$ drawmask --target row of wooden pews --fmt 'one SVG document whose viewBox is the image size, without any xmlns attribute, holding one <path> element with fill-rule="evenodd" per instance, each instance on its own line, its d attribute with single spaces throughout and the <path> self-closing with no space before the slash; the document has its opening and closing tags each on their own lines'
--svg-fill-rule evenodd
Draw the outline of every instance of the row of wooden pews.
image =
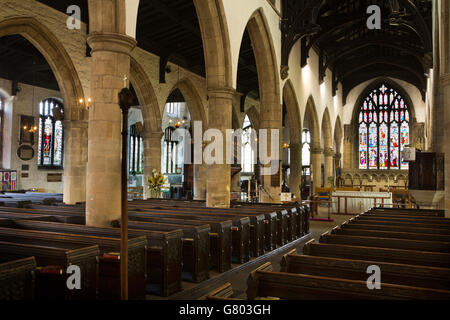
<svg viewBox="0 0 450 320">
<path fill-rule="evenodd" d="M 159 201 L 155 199 L 148 201 L 132 201 L 129 205 L 129 290 L 131 299 L 143 299 L 148 292 L 167 296 L 182 290 L 182 280 L 197 282 L 209 279 L 211 267 L 222 273 L 232 268 L 232 263 L 242 263 L 305 235 L 309 229 L 307 210 L 302 206 L 263 206 L 255 208 L 241 206 L 228 209 L 207 209 L 204 202 Z M 38 267 L 32 273 L 36 274 L 34 283 L 35 297 L 44 298 L 89 299 L 115 299 L 120 297 L 120 259 L 115 253 L 120 251 L 120 236 L 119 221 L 115 221 L 110 227 L 102 228 L 85 226 L 85 204 L 66 205 L 56 200 L 49 205 L 34 200 L 23 208 L 16 206 L 0 206 L 0 254 L 8 259 L 0 261 L 6 265 L 32 257 Z M 67 290 L 65 283 L 68 276 L 65 271 L 70 264 L 82 265 L 83 275 L 82 291 Z M 79 261 L 72 261 L 68 257 L 84 257 Z M 48 266 L 57 266 L 56 271 Z M 12 254 L 20 251 L 20 255 Z"/>
<path fill-rule="evenodd" d="M 369 299 L 450 299 L 450 220 L 443 217 L 443 212 L 427 210 L 383 209 L 372 209 L 351 219 L 343 224 L 322 235 L 318 244 L 313 239 L 304 245 L 302 255 L 297 254 L 295 249 L 283 256 L 281 263 L 281 272 L 274 272 L 270 263 L 264 264 L 250 274 L 248 281 L 247 299 Z M 369 277 L 368 268 L 375 265 L 379 267 L 381 272 L 381 289 L 370 290 L 367 283 Z M 208 299 L 233 299 L 233 292 L 228 283 L 209 294 Z"/>
</svg>

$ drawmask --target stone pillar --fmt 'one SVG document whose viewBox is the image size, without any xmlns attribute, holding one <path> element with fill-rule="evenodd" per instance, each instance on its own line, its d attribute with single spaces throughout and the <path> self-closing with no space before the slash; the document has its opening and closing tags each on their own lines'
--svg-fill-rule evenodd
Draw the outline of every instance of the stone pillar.
<svg viewBox="0 0 450 320">
<path fill-rule="evenodd" d="M 271 203 L 280 203 L 281 201 L 282 151 L 281 139 L 282 137 L 282 123 L 281 114 L 275 111 L 283 108 L 278 109 L 275 104 L 278 102 L 273 102 L 273 107 L 269 108 L 266 106 L 261 106 L 261 110 L 271 110 L 269 111 L 261 111 L 260 129 L 267 129 L 267 151 L 271 158 L 277 155 L 271 154 L 272 150 L 271 141 L 271 134 L 278 130 L 279 138 L 278 142 L 279 146 L 278 151 L 277 160 L 272 160 L 272 163 L 260 166 L 260 170 L 270 168 L 272 172 L 278 161 L 278 172 L 270 175 L 261 175 L 261 180 L 263 188 L 260 193 L 260 202 Z M 258 158 L 261 159 L 261 151 L 258 143 L 258 152 L 259 154 Z M 260 131 L 258 141 L 262 139 Z"/>
<path fill-rule="evenodd" d="M 194 200 L 206 200 L 206 189 L 207 179 L 206 181 L 207 173 L 207 166 L 204 162 L 201 164 L 194 164 L 194 179 L 193 184 L 194 192 L 193 196 Z M 203 153 L 206 143 L 202 143 L 202 153 Z"/>
<path fill-rule="evenodd" d="M 311 146 L 310 152 L 311 154 L 311 172 L 313 184 L 313 193 L 315 193 L 317 188 L 321 188 L 321 158 L 323 151 L 323 149 L 318 146 L 312 145 Z"/>
<path fill-rule="evenodd" d="M 334 162 L 333 158 L 334 154 L 335 154 L 333 149 L 331 148 L 326 148 L 323 153 L 324 155 L 324 170 L 325 178 L 324 176 L 325 185 L 326 187 L 330 187 L 332 186 L 328 179 L 330 177 L 334 177 Z"/>
<path fill-rule="evenodd" d="M 144 199 L 148 199 L 150 196 L 150 192 L 147 181 L 152 174 L 152 171 L 155 170 L 161 173 L 161 139 L 163 135 L 163 132 L 145 132 L 144 135 Z"/>
<path fill-rule="evenodd" d="M 89 1 L 91 21 L 91 33 L 86 40 L 91 48 L 91 95 L 93 102 L 89 111 L 88 152 L 86 210 L 86 225 L 104 227 L 109 225 L 110 221 L 120 218 L 121 208 L 121 113 L 118 103 L 118 93 L 123 87 L 128 86 L 130 63 L 130 53 L 136 45 L 136 41 L 132 38 L 125 35 L 125 19 L 121 0 L 103 0 Z"/>
<path fill-rule="evenodd" d="M 77 121 L 64 121 L 65 138 L 64 163 L 64 203 L 69 204 L 73 204 L 86 201 L 86 165 L 87 159 L 88 127 L 88 121 L 79 120 Z"/>
<path fill-rule="evenodd" d="M 450 219 L 450 138 L 450 67 L 450 4 L 449 0 L 439 2 L 441 7 L 440 10 L 440 30 L 439 34 L 440 44 L 440 49 L 439 53 L 440 57 L 440 84 L 439 93 L 440 97 L 439 102 L 442 106 L 443 111 L 445 116 L 443 125 L 445 134 L 444 133 L 445 138 L 442 140 L 443 148 L 442 148 L 445 153 L 445 203 L 446 217 Z"/>
<path fill-rule="evenodd" d="M 301 194 L 300 189 L 302 169 L 302 146 L 300 142 L 295 142 L 290 144 L 290 169 L 289 186 L 291 193 L 295 195 L 296 199 L 301 199 Z"/>
<path fill-rule="evenodd" d="M 213 164 L 207 165 L 207 173 L 206 182 L 207 190 L 206 203 L 207 207 L 217 207 L 226 208 L 230 206 L 230 185 L 231 181 L 230 172 L 231 169 L 230 164 L 226 164 L 226 130 L 232 128 L 232 102 L 235 91 L 233 88 L 221 87 L 223 88 L 208 88 L 208 102 L 209 106 L 208 111 L 208 128 L 213 129 L 217 129 L 222 132 L 223 144 L 222 164 Z"/>
<path fill-rule="evenodd" d="M 352 125 L 344 125 L 344 151 L 343 168 L 346 169 L 353 169 L 354 167 L 353 163 L 354 159 L 354 148 L 353 139 L 355 135 L 354 128 Z"/>
</svg>

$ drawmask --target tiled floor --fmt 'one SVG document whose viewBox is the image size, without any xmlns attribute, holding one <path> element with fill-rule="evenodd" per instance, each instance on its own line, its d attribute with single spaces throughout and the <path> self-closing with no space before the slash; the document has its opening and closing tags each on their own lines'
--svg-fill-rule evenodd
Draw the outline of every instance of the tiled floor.
<svg viewBox="0 0 450 320">
<path fill-rule="evenodd" d="M 336 226 L 341 224 L 352 217 L 348 215 L 332 215 L 333 222 L 323 221 L 310 221 L 310 235 L 280 248 L 270 254 L 254 259 L 247 263 L 242 265 L 233 265 L 233 269 L 227 272 L 221 274 L 211 270 L 211 279 L 198 284 L 183 282 L 183 291 L 168 298 L 170 299 L 198 299 L 206 292 L 212 291 L 214 289 L 227 282 L 231 283 L 235 294 L 235 298 L 246 299 L 247 279 L 251 271 L 257 268 L 269 260 L 272 264 L 274 271 L 280 271 L 280 262 L 283 255 L 294 248 L 301 254 L 304 243 L 312 239 L 319 240 L 320 235 Z M 327 208 L 319 208 L 319 218 L 327 218 Z M 162 299 L 162 297 L 151 295 L 147 295 L 147 299 Z"/>
</svg>

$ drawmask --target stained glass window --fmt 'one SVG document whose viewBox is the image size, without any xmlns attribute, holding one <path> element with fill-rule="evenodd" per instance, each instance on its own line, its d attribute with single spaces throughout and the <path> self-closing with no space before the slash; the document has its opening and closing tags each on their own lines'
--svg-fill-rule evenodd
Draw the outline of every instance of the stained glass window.
<svg viewBox="0 0 450 320">
<path fill-rule="evenodd" d="M 303 129 L 302 136 L 302 165 L 303 171 L 305 175 L 310 175 L 311 159 L 311 134 L 309 130 L 307 129 Z"/>
<path fill-rule="evenodd" d="M 64 111 L 62 102 L 56 99 L 51 98 L 43 100 L 39 104 L 39 112 L 40 116 L 39 121 L 38 161 L 38 167 L 63 168 L 63 163 L 64 135 L 64 130 L 62 122 Z"/>
<path fill-rule="evenodd" d="M 255 144 L 256 134 L 248 117 L 247 114 L 244 119 L 243 126 L 243 130 L 241 140 L 241 158 L 242 172 L 249 173 L 254 173 L 255 155 Z"/>
<path fill-rule="evenodd" d="M 130 138 L 129 149 L 129 171 L 131 175 L 139 174 L 143 174 L 143 139 L 140 133 L 137 128 L 136 124 L 130 126 L 130 135 L 129 140 Z"/>
<path fill-rule="evenodd" d="M 383 84 L 376 90 L 371 91 L 362 104 L 358 116 L 359 154 L 359 169 L 378 169 L 382 170 L 393 169 L 408 169 L 408 163 L 401 160 L 401 153 L 405 146 L 409 144 L 409 128 L 410 114 L 407 104 L 401 95 L 395 90 Z"/>
</svg>

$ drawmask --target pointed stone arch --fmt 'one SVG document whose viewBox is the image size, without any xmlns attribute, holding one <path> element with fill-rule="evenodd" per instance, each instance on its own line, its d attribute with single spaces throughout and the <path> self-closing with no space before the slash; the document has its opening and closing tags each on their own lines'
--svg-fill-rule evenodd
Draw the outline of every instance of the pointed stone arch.
<svg viewBox="0 0 450 320">
<path fill-rule="evenodd" d="M 232 71 L 230 42 L 227 23 L 225 13 L 223 6 L 222 0 L 193 0 L 197 14 L 198 19 L 201 32 L 205 59 L 205 63 L 207 86 L 212 89 L 223 88 L 232 88 Z"/>
<path fill-rule="evenodd" d="M 199 94 L 197 89 L 194 85 L 191 80 L 187 78 L 183 78 L 173 86 L 173 87 L 170 91 L 171 94 L 175 89 L 179 89 L 185 99 L 188 106 L 192 121 L 202 121 L 205 125 L 207 122 L 207 110 L 204 102 Z"/>
<path fill-rule="evenodd" d="M 323 140 L 323 145 L 324 149 L 331 148 L 332 148 L 333 144 L 332 126 L 331 121 L 331 120 L 328 108 L 326 107 L 323 114 L 322 118 L 321 127 L 321 132 Z"/>
<path fill-rule="evenodd" d="M 152 84 L 147 74 L 137 60 L 130 56 L 130 80 L 136 93 L 139 102 L 142 108 L 142 115 L 143 115 L 145 131 L 157 133 L 162 132 L 161 126 L 162 118 L 156 95 Z"/>
<path fill-rule="evenodd" d="M 44 57 L 48 63 L 58 83 L 59 88 L 64 101 L 64 108 L 65 119 L 64 123 L 65 135 L 64 157 L 65 161 L 64 166 L 64 203 L 72 204 L 86 200 L 86 172 L 87 150 L 88 141 L 87 138 L 87 125 L 86 121 L 88 116 L 87 110 L 80 107 L 78 103 L 80 98 L 85 98 L 82 85 L 72 60 L 63 45 L 50 30 L 36 19 L 31 17 L 16 17 L 6 19 L 0 22 L 0 38 L 9 35 L 21 35 L 31 43 Z"/>
<path fill-rule="evenodd" d="M 82 120 L 87 118 L 87 113 L 82 110 L 78 104 L 78 98 L 84 98 L 84 94 L 82 86 L 72 60 L 63 45 L 50 30 L 36 19 L 32 17 L 16 17 L 3 20 L 0 23 L 0 37 L 11 35 L 21 35 L 31 43 L 44 57 L 50 66 L 53 73 L 58 83 L 64 102 L 66 120 Z"/>
<path fill-rule="evenodd" d="M 258 81 L 260 96 L 260 129 L 268 129 L 268 138 L 267 149 L 271 151 L 271 135 L 276 129 L 280 134 L 281 139 L 282 119 L 282 109 L 278 67 L 274 44 L 268 23 L 262 8 L 258 8 L 252 15 L 247 23 L 247 27 L 255 58 L 258 77 Z M 280 202 L 281 182 L 281 160 L 276 163 L 273 159 L 269 167 L 267 164 L 264 169 L 269 169 L 272 175 L 276 164 L 279 174 L 279 182 L 275 181 L 272 176 L 261 174 L 261 178 L 264 191 L 261 197 L 261 202 Z M 279 154 L 281 150 L 276 150 Z"/>
<path fill-rule="evenodd" d="M 342 122 L 340 118 L 340 116 L 337 116 L 335 123 L 334 130 L 334 141 L 336 145 L 336 153 L 340 153 L 342 149 L 343 137 L 343 131 Z"/>
<path fill-rule="evenodd" d="M 290 135 L 290 140 L 291 144 L 294 143 L 301 143 L 301 138 L 302 124 L 300 114 L 300 110 L 298 102 L 294 88 L 290 79 L 288 79 L 285 84 L 283 88 L 283 99 L 286 106 L 287 112 L 287 117 L 289 125 Z"/>
<path fill-rule="evenodd" d="M 249 119 L 252 124 L 254 129 L 257 131 L 259 130 L 260 126 L 260 115 L 256 107 L 254 106 L 252 106 L 246 111 L 246 115 L 248 115 Z"/>
<path fill-rule="evenodd" d="M 318 147 L 320 147 L 321 135 L 318 117 L 317 112 L 316 105 L 312 96 L 310 96 L 307 101 L 307 102 L 303 119 L 304 123 L 308 120 L 309 126 L 308 130 L 309 129 L 311 133 L 311 137 L 312 145 Z"/>
</svg>

